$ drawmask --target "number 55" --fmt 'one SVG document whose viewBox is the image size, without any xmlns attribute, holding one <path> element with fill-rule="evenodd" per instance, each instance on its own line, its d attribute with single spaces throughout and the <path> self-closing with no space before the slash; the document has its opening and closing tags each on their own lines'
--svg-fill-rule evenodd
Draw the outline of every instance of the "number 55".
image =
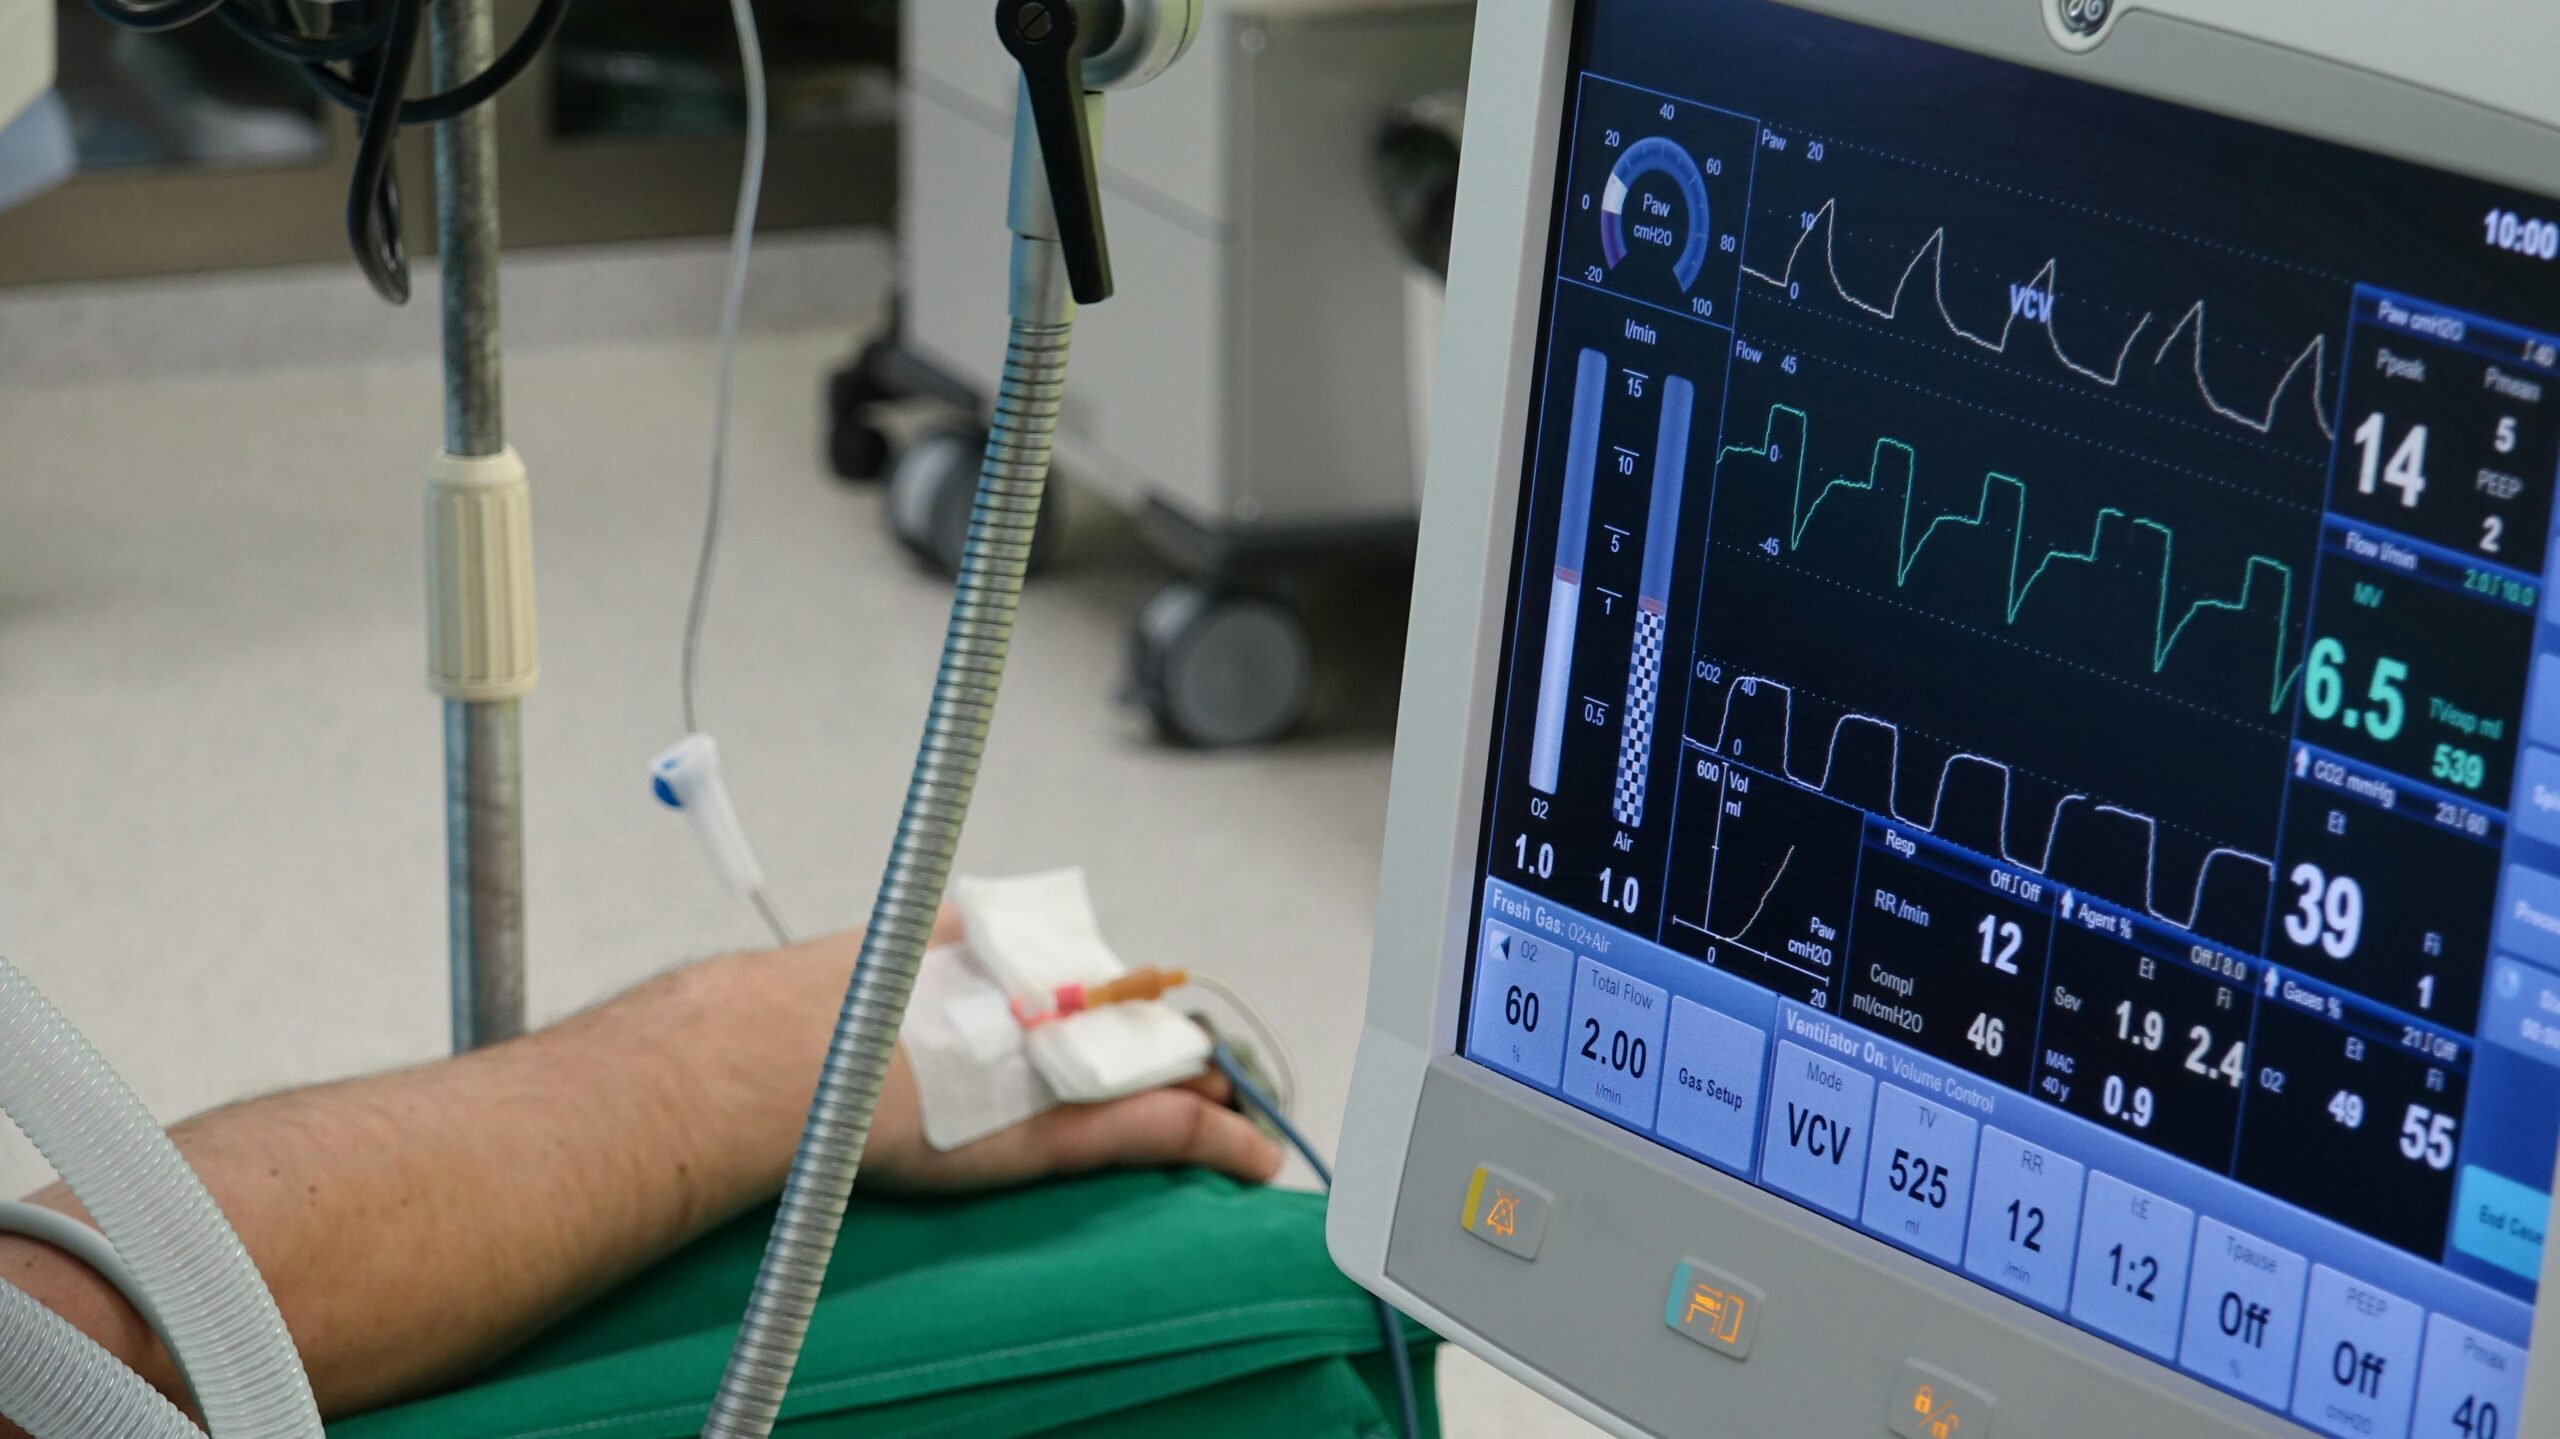
<svg viewBox="0 0 2560 1439">
<path fill-rule="evenodd" d="M 2413 1104 L 2408 1107 L 2399 1143 L 2400 1150 L 2405 1158 L 2425 1163 L 2430 1169 L 2441 1171 L 2449 1168 L 2455 1156 L 2456 1117 L 2449 1114 L 2435 1113 L 2425 1106 Z"/>
</svg>

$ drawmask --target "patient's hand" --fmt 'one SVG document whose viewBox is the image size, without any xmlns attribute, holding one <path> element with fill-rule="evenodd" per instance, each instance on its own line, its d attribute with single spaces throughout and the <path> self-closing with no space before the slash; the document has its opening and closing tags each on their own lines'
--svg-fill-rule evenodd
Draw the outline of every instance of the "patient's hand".
<svg viewBox="0 0 2560 1439">
<path fill-rule="evenodd" d="M 902 1046 L 892 1060 L 861 1172 L 862 1184 L 892 1191 L 951 1191 L 1003 1187 L 1055 1175 L 1118 1167 L 1203 1166 L 1249 1182 L 1267 1182 L 1281 1166 L 1282 1152 L 1242 1115 L 1227 1107 L 1228 1085 L 1219 1074 L 1101 1105 L 1069 1105 L 1052 1109 L 1014 1127 L 951 1152 L 938 1151 L 925 1141 L 914 1077 Z"/>
<path fill-rule="evenodd" d="M 1120 1167 L 1202 1166 L 1251 1182 L 1268 1181 L 1282 1165 L 1282 1152 L 1243 1116 L 1228 1108 L 1229 1086 L 1214 1072 L 1196 1081 L 1100 1105 L 1065 1105 L 952 1152 L 937 1151 L 925 1140 L 915 1077 L 901 1045 L 887 1075 L 859 1179 L 866 1187 L 897 1192 L 947 1192 L 1006 1187 L 1057 1175 Z M 843 993 L 859 951 L 860 935 L 848 934 L 811 942 L 783 955 L 808 964 L 814 988 L 829 992 L 829 1002 L 804 1008 L 814 1055 L 822 1055 Z M 964 935 L 957 913 L 946 905 L 931 941 L 936 946 L 957 943 Z"/>
</svg>

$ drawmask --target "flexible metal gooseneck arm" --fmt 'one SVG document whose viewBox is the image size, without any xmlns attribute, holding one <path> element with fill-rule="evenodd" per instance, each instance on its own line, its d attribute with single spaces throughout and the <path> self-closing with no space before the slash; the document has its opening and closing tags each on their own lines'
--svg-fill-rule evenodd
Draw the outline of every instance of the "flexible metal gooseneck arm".
<svg viewBox="0 0 2560 1439">
<path fill-rule="evenodd" d="M 1179 55 L 1198 26 L 1198 0 L 1005 0 L 996 7 L 999 33 L 1025 73 L 1013 155 L 1010 339 L 923 740 L 860 955 L 744 1322 L 704 1430 L 705 1439 L 766 1439 L 778 1418 L 836 1242 L 910 995 L 949 879 L 992 720 L 1050 464 L 1077 301 L 1109 296 L 1109 269 L 1092 148 L 1101 106 L 1094 85 L 1143 81 Z"/>
</svg>

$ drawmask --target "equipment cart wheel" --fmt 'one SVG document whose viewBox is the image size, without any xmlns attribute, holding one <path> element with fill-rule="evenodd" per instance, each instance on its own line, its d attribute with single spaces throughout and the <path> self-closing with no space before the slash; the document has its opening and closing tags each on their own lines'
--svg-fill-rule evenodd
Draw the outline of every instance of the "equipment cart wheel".
<svg viewBox="0 0 2560 1439">
<path fill-rule="evenodd" d="M 904 398 L 909 391 L 895 380 L 888 341 L 876 340 L 828 378 L 826 398 L 828 413 L 828 453 L 831 467 L 839 477 L 851 481 L 877 480 L 887 471 L 893 446 L 875 413 L 878 406 Z"/>
<path fill-rule="evenodd" d="M 1207 588 L 1191 582 L 1175 582 L 1158 591 L 1139 612 L 1133 628 L 1132 691 L 1168 736 L 1202 749 L 1267 744 L 1284 736 L 1304 718 L 1312 696 L 1313 648 L 1307 625 L 1290 605 L 1265 595 Z"/>
<path fill-rule="evenodd" d="M 870 418 L 866 410 L 838 410 L 831 416 L 828 440 L 829 464 L 839 478 L 849 481 L 876 481 L 887 468 L 892 445 L 888 434 Z"/>
<path fill-rule="evenodd" d="M 947 428 L 928 431 L 906 447 L 891 467 L 883 513 L 893 537 L 916 556 L 946 575 L 959 574 L 987 437 L 985 430 Z M 1063 533 L 1060 484 L 1054 473 L 1043 492 L 1042 507 L 1028 563 L 1028 574 L 1038 575 L 1052 563 Z"/>
</svg>

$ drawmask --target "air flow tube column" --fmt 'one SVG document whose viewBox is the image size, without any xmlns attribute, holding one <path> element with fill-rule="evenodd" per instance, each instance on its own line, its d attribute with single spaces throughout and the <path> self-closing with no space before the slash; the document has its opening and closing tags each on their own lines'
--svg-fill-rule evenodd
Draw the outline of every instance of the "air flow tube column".
<svg viewBox="0 0 2560 1439">
<path fill-rule="evenodd" d="M 1675 376 L 1666 379 L 1654 465 L 1625 705 L 1613 813 L 1620 824 L 1633 828 L 1643 824 L 1667 627 L 1667 617 L 1694 404 L 1694 387 L 1689 380 Z"/>
</svg>

